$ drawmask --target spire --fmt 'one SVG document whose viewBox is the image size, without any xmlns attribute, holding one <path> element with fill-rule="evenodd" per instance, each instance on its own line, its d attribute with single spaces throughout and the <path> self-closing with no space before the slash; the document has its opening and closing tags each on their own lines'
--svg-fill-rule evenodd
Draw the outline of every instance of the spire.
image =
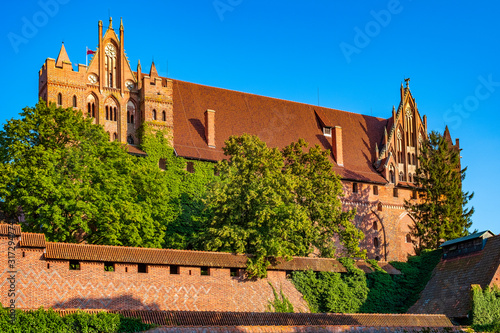
<svg viewBox="0 0 500 333">
<path fill-rule="evenodd" d="M 124 30 L 123 23 L 123 21 L 121 17 L 120 19 L 120 30 Z"/>
<path fill-rule="evenodd" d="M 445 130 L 443 136 L 444 138 L 448 143 L 450 147 L 454 145 L 453 144 L 449 130 L 447 125 L 446 124 Z"/>
<path fill-rule="evenodd" d="M 152 78 L 156 77 L 160 77 L 159 76 L 156 69 L 154 61 L 153 61 L 151 65 L 150 72 L 149 76 Z"/>
<path fill-rule="evenodd" d="M 108 29 L 113 29 L 112 26 L 112 18 L 110 15 L 109 20 L 109 25 Z"/>
<path fill-rule="evenodd" d="M 62 42 L 62 45 L 58 56 L 56 61 L 56 65 L 57 67 L 61 67 L 63 66 L 63 62 L 67 62 L 71 63 L 68 55 L 65 49 L 64 42 Z"/>
</svg>

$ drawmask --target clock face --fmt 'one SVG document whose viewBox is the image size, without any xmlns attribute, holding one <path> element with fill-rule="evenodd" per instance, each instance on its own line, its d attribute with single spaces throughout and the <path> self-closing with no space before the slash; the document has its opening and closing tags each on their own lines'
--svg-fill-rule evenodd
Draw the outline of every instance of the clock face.
<svg viewBox="0 0 500 333">
<path fill-rule="evenodd" d="M 98 80 L 96 75 L 94 74 L 90 74 L 88 77 L 88 81 L 93 84 L 97 83 L 97 79 Z"/>
<path fill-rule="evenodd" d="M 125 83 L 126 87 L 130 90 L 134 88 L 135 86 L 134 82 L 130 81 L 126 81 Z"/>
<path fill-rule="evenodd" d="M 105 48 L 105 51 L 106 55 L 114 57 L 116 55 L 116 51 L 115 47 L 111 44 L 107 44 Z"/>
</svg>

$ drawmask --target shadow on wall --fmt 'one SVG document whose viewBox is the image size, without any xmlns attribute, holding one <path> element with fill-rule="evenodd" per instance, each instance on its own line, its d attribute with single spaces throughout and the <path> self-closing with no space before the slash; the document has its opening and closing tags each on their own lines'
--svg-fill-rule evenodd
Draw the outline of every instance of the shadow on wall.
<svg viewBox="0 0 500 333">
<path fill-rule="evenodd" d="M 119 310 L 127 310 L 131 309 L 138 310 L 159 310 L 160 308 L 159 304 L 153 303 L 145 304 L 138 298 L 133 297 L 132 294 L 115 297 L 104 297 L 100 298 L 86 297 L 77 297 L 69 299 L 66 301 L 57 303 L 52 307 L 55 309 L 96 309 Z"/>
<path fill-rule="evenodd" d="M 356 208 L 357 213 L 354 219 L 354 223 L 357 228 L 363 231 L 365 238 L 360 243 L 361 248 L 367 250 L 367 258 L 386 261 L 389 254 L 388 249 L 390 245 L 386 240 L 385 227 L 383 219 L 379 213 L 379 205 L 375 204 L 366 204 L 374 201 L 370 201 L 370 195 L 373 191 L 373 185 L 357 182 L 352 182 L 346 181 L 343 185 L 345 194 L 344 198 L 351 202 L 364 203 L 361 205 L 346 206 L 350 209 Z"/>
</svg>

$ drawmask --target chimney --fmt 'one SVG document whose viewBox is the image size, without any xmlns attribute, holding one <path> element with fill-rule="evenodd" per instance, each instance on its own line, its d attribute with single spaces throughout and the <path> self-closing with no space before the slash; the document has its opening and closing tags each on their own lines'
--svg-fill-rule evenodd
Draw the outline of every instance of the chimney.
<svg viewBox="0 0 500 333">
<path fill-rule="evenodd" d="M 211 148 L 215 148 L 215 111 L 208 108 L 205 112 L 205 135 L 207 142 L 208 146 Z"/>
<path fill-rule="evenodd" d="M 340 126 L 336 126 L 333 128 L 332 137 L 332 152 L 336 161 L 337 165 L 342 166 L 344 166 L 343 161 L 343 152 L 342 133 L 342 129 Z"/>
</svg>

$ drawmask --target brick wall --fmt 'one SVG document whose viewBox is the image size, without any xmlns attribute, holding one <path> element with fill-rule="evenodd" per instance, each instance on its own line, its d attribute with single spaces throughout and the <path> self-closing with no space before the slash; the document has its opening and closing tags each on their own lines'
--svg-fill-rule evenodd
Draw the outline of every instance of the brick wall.
<svg viewBox="0 0 500 333">
<path fill-rule="evenodd" d="M 138 273 L 138 264 L 115 264 L 115 272 L 104 271 L 104 262 L 80 262 L 80 270 L 69 270 L 69 260 L 45 260 L 43 249 L 18 248 L 16 252 L 16 308 L 32 308 L 45 307 L 64 308 L 111 309 L 214 311 L 264 312 L 270 300 L 274 299 L 270 282 L 279 293 L 280 288 L 294 305 L 296 311 L 305 312 L 309 311 L 306 303 L 290 281 L 286 279 L 284 271 L 270 271 L 267 279 L 255 281 L 246 281 L 236 277 L 231 277 L 229 268 L 211 268 L 209 276 L 202 276 L 199 267 L 180 267 L 180 274 L 170 274 L 170 267 L 166 265 L 148 265 L 147 273 Z M 7 247 L 8 238 L 4 236 L 0 238 L 1 267 L 0 303 L 9 304 L 8 290 Z"/>
</svg>

